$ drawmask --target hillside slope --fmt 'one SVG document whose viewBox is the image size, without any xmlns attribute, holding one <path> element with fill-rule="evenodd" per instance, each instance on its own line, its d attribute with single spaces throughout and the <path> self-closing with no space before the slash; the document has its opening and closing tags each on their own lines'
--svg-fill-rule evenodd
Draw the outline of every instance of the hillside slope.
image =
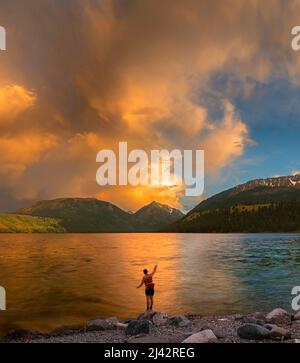
<svg viewBox="0 0 300 363">
<path fill-rule="evenodd" d="M 173 231 L 182 232 L 285 232 L 300 231 L 300 175 L 273 178 L 253 180 L 220 193 L 202 202 L 178 222 L 172 225 L 169 229 Z"/>
<path fill-rule="evenodd" d="M 50 218 L 46 218 L 29 216 L 9 214 L 0 214 L 0 233 L 53 233 L 64 232 L 63 228 L 57 220 Z"/>
<path fill-rule="evenodd" d="M 126 212 L 114 205 L 110 203 L 90 198 L 62 198 L 60 199 L 40 201 L 31 206 L 22 209 L 17 212 L 18 214 L 43 217 L 48 217 L 57 219 L 62 227 L 69 232 L 148 232 L 160 230 L 170 224 L 182 218 L 183 214 L 178 210 L 162 204 L 154 202 L 142 208 L 135 213 Z"/>
<path fill-rule="evenodd" d="M 133 229 L 132 222 L 129 214 L 116 206 L 110 203 L 91 198 L 60 198 L 60 199 L 40 201 L 32 206 L 19 210 L 17 213 L 35 216 L 50 217 L 61 220 L 61 224 L 68 232 L 115 232 L 132 231 Z"/>
<path fill-rule="evenodd" d="M 145 206 L 132 215 L 134 222 L 136 232 L 137 231 L 155 231 L 159 230 L 164 227 L 181 219 L 185 215 L 179 210 L 171 207 L 167 205 L 161 204 L 157 202 L 153 202 Z"/>
</svg>

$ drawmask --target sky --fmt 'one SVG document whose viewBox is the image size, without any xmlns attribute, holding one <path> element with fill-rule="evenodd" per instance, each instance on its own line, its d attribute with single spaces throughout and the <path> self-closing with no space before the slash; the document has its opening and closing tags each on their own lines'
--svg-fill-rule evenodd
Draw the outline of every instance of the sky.
<svg viewBox="0 0 300 363">
<path fill-rule="evenodd" d="M 203 199 L 225 189 L 252 179 L 296 173 L 300 170 L 299 147 L 300 123 L 300 53 L 291 49 L 291 28 L 300 24 L 300 0 L 225 0 L 182 1 L 178 0 L 42 0 L 0 0 L 0 25 L 7 29 L 7 51 L 0 51 L 0 211 L 14 211 L 37 200 L 64 197 L 94 197 L 111 202 L 127 210 L 135 210 L 154 200 L 185 210 L 190 209 Z M 130 149 L 203 149 L 205 153 L 205 191 L 202 197 L 185 197 L 183 187 L 115 186 L 100 187 L 96 182 L 96 155 L 99 150 L 106 149 L 116 150 L 120 141 L 127 141 Z"/>
</svg>

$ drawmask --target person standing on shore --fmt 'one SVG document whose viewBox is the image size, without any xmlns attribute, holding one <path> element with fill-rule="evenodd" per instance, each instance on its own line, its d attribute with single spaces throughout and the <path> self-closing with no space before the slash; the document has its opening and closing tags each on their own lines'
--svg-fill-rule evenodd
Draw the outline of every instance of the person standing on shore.
<svg viewBox="0 0 300 363">
<path fill-rule="evenodd" d="M 154 289 L 155 285 L 153 282 L 153 277 L 155 274 L 157 269 L 157 265 L 156 264 L 152 272 L 152 273 L 149 274 L 147 269 L 144 269 L 143 271 L 144 275 L 140 284 L 140 285 L 136 287 L 139 288 L 143 286 L 144 283 L 145 285 L 145 289 L 146 301 L 147 311 L 151 310 L 153 309 L 153 305 Z"/>
</svg>

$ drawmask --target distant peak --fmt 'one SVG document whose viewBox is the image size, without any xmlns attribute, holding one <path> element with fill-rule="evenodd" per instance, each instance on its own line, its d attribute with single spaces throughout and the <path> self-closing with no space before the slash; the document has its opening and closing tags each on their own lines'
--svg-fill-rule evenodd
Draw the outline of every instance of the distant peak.
<svg viewBox="0 0 300 363">
<path fill-rule="evenodd" d="M 281 176 L 271 177 L 263 179 L 255 179 L 239 185 L 235 188 L 242 190 L 245 190 L 254 188 L 259 186 L 272 187 L 270 188 L 281 187 L 300 187 L 300 173 L 288 176 Z"/>
<path fill-rule="evenodd" d="M 149 205 L 153 205 L 154 206 L 158 205 L 162 205 L 162 204 L 156 201 L 152 201 Z"/>
<path fill-rule="evenodd" d="M 151 203 L 145 206 L 146 207 L 151 207 L 162 208 L 166 209 L 170 210 L 168 209 L 173 209 L 173 208 L 167 205 L 160 203 L 156 201 L 152 201 Z"/>
<path fill-rule="evenodd" d="M 161 211 L 168 212 L 166 213 L 171 214 L 175 213 L 178 214 L 178 213 L 183 215 L 183 213 L 178 209 L 172 207 L 168 205 L 160 203 L 156 201 L 152 201 L 152 202 L 139 209 L 136 213 L 151 211 L 151 210 L 157 212 L 160 210 Z"/>
</svg>

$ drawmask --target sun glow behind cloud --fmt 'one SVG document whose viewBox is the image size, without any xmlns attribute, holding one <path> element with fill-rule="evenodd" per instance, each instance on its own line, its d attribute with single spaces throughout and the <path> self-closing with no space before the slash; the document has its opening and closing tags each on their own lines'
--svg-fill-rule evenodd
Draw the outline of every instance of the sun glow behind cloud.
<svg viewBox="0 0 300 363">
<path fill-rule="evenodd" d="M 19 85 L 7 85 L 7 86 L 0 88 L 0 122 L 7 122 L 11 120 L 15 120 L 18 115 L 24 112 L 32 107 L 35 103 L 36 99 L 36 95 L 32 92 Z"/>
<path fill-rule="evenodd" d="M 28 12 L 21 11 L 20 2 L 4 0 L 1 5 L 3 13 L 7 14 L 8 29 L 13 29 L 9 49 L 0 61 L 1 86 L 0 95 L 1 189 L 10 197 L 0 201 L 0 209 L 14 208 L 14 197 L 23 198 L 42 199 L 66 196 L 97 197 L 111 201 L 127 209 L 135 209 L 153 200 L 179 207 L 184 203 L 182 189 L 173 184 L 156 187 L 110 187 L 99 189 L 95 179 L 96 166 L 95 157 L 100 148 L 116 149 L 120 141 L 127 141 L 131 149 L 204 149 L 206 157 L 205 171 L 209 175 L 216 175 L 244 153 L 246 147 L 253 144 L 248 126 L 235 106 L 233 89 L 228 89 L 221 98 L 214 98 L 213 105 L 206 102 L 203 96 L 204 92 L 214 94 L 210 80 L 218 71 L 240 81 L 242 94 L 247 98 L 252 92 L 247 79 L 267 82 L 274 72 L 280 72 L 294 76 L 300 68 L 300 62 L 285 56 L 289 45 L 284 36 L 300 7 L 300 3 L 295 0 L 286 15 L 282 13 L 282 1 L 274 0 L 271 10 L 268 2 L 262 1 L 165 1 L 158 6 L 153 1 L 96 1 L 84 0 L 43 2 L 27 1 Z M 218 115 L 212 115 L 211 108 L 219 110 Z M 32 18 L 36 10 L 39 17 Z"/>
</svg>

